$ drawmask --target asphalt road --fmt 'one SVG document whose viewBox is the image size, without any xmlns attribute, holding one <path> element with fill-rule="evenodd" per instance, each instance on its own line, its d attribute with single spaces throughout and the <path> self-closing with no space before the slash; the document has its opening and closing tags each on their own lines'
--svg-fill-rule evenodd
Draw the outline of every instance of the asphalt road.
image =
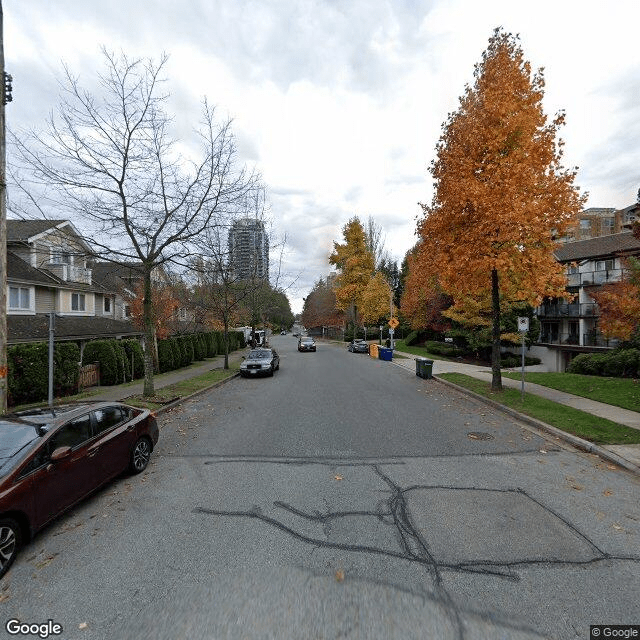
<svg viewBox="0 0 640 640">
<path fill-rule="evenodd" d="M 565 449 L 488 407 L 433 381 L 421 380 L 400 367 L 322 343 L 316 353 L 297 353 L 293 336 L 272 339 L 281 356 L 281 368 L 272 379 L 237 379 L 181 406 L 161 418 L 161 440 L 144 475 L 119 479 L 56 522 L 29 545 L 0 585 L 0 612 L 28 623 L 52 620 L 63 625 L 63 638 L 109 639 L 248 638 L 476 639 L 589 638 L 589 624 L 640 624 L 640 516 L 638 479 L 592 456 Z"/>
</svg>

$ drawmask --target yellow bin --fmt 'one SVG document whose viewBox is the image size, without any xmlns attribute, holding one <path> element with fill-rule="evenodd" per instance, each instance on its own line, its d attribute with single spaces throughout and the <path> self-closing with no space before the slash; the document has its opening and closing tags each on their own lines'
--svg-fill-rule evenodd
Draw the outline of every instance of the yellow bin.
<svg viewBox="0 0 640 640">
<path fill-rule="evenodd" d="M 379 344 L 373 343 L 369 345 L 369 355 L 373 358 L 378 359 L 378 345 Z"/>
</svg>

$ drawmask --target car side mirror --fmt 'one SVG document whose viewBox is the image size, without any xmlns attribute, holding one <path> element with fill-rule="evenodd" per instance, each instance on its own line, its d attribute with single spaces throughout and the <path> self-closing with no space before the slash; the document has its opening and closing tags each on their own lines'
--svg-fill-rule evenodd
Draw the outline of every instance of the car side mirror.
<svg viewBox="0 0 640 640">
<path fill-rule="evenodd" d="M 71 446 L 62 446 L 55 449 L 51 455 L 51 461 L 56 462 L 64 459 L 70 455 L 71 451 Z"/>
</svg>

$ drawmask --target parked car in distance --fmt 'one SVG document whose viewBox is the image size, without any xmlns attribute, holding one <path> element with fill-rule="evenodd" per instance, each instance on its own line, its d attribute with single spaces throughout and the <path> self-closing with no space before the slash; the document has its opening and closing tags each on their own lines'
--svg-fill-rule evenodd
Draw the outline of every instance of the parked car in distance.
<svg viewBox="0 0 640 640">
<path fill-rule="evenodd" d="M 136 474 L 145 469 L 159 436 L 158 426 L 154 416 L 149 411 L 114 402 L 86 402 L 56 406 L 53 412 L 48 408 L 31 409 L 0 418 L 0 577 L 8 570 L 15 558 L 21 545 L 31 539 L 36 532 L 91 493 L 127 469 Z"/>
<path fill-rule="evenodd" d="M 313 338 L 309 336 L 301 336 L 298 341 L 298 351 L 302 352 L 303 351 L 311 351 L 316 352 L 316 344 Z"/>
<path fill-rule="evenodd" d="M 260 348 L 256 349 L 252 349 L 247 357 L 244 358 L 240 366 L 240 373 L 242 377 L 252 377 L 262 375 L 266 375 L 273 376 L 274 372 L 279 369 L 279 357 L 276 351 L 271 348 Z"/>
<path fill-rule="evenodd" d="M 348 351 L 355 353 L 369 353 L 369 344 L 362 339 L 356 339 L 352 340 L 348 347 Z"/>
</svg>

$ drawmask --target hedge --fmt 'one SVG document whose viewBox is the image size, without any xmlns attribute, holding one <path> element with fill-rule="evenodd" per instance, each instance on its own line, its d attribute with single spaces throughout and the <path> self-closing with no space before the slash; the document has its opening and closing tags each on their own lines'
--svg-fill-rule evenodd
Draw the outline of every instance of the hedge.
<svg viewBox="0 0 640 640">
<path fill-rule="evenodd" d="M 144 377 L 144 355 L 141 343 L 135 339 L 125 339 L 121 341 L 121 343 L 125 350 L 129 363 L 129 377 L 131 377 L 131 373 L 133 370 L 133 379 L 140 379 Z"/>
<path fill-rule="evenodd" d="M 7 351 L 8 375 L 8 405 L 12 406 L 18 404 L 38 402 L 48 399 L 48 343 L 35 343 L 10 346 Z M 59 343 L 54 346 L 54 395 L 58 396 L 71 394 L 77 391 L 79 373 L 80 349 L 75 343 Z"/>
<path fill-rule="evenodd" d="M 507 352 L 501 353 L 501 368 L 510 368 L 521 367 L 522 363 L 522 357 L 523 356 Z M 541 363 L 541 359 L 537 357 L 533 356 L 525 356 L 525 366 L 529 366 L 536 365 Z"/>
<path fill-rule="evenodd" d="M 174 348 L 171 342 L 175 342 L 172 338 L 158 340 L 157 344 L 158 348 L 158 363 L 160 374 L 169 371 L 176 369 L 174 357 Z"/>
<path fill-rule="evenodd" d="M 97 340 L 88 342 L 85 346 L 83 353 L 83 364 L 89 364 L 96 362 L 100 362 L 100 384 L 106 386 L 119 384 L 122 376 L 121 371 L 122 364 L 121 359 L 116 351 L 115 340 Z"/>
<path fill-rule="evenodd" d="M 181 335 L 176 338 L 180 347 L 181 353 L 181 366 L 185 367 L 189 365 L 193 362 L 194 358 L 194 354 L 193 345 L 191 340 L 189 336 Z"/>
<path fill-rule="evenodd" d="M 635 348 L 629 349 L 617 349 L 608 353 L 604 353 L 580 354 L 572 359 L 567 370 L 568 372 L 586 375 L 613 377 L 626 377 L 633 378 L 640 377 L 640 350 Z"/>
</svg>

